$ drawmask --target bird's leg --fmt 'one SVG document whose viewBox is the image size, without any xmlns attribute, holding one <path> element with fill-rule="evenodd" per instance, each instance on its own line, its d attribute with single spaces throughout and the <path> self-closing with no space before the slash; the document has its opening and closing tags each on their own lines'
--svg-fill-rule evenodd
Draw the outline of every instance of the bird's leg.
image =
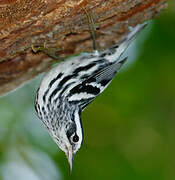
<svg viewBox="0 0 175 180">
<path fill-rule="evenodd" d="M 89 13 L 87 11 L 84 7 L 83 9 L 86 15 L 88 22 L 89 28 L 93 42 L 93 47 L 94 51 L 97 51 L 97 48 L 95 36 L 95 31 L 96 29 L 92 15 Z"/>
<path fill-rule="evenodd" d="M 57 60 L 61 60 L 64 58 L 60 58 L 57 54 L 57 52 L 61 51 L 61 48 L 48 48 L 47 49 L 46 44 L 45 42 L 43 46 L 36 46 L 32 45 L 31 47 L 34 53 L 38 53 L 40 51 L 44 52 L 46 54 L 52 58 L 56 59 Z"/>
<path fill-rule="evenodd" d="M 40 51 L 44 52 L 46 54 L 52 58 L 56 59 L 57 60 L 63 60 L 63 58 L 60 58 L 57 54 L 57 52 L 61 51 L 61 48 L 47 48 L 46 45 L 46 41 L 43 46 L 36 46 L 32 45 L 31 47 L 34 53 L 38 53 Z M 93 48 L 96 53 L 97 51 L 97 47 L 96 43 L 95 34 L 96 29 L 92 15 L 88 12 L 87 11 L 84 7 L 83 9 L 86 15 L 88 22 L 89 28 L 93 42 Z"/>
</svg>

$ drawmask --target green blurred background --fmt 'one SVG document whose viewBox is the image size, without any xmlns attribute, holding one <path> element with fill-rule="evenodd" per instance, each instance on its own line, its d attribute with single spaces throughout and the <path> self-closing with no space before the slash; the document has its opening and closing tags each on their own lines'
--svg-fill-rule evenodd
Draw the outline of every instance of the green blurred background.
<svg viewBox="0 0 175 180">
<path fill-rule="evenodd" d="M 84 111 L 82 115 L 84 131 L 84 142 L 80 150 L 75 157 L 73 173 L 70 175 L 67 160 L 64 155 L 50 137 L 35 114 L 33 105 L 35 93 L 41 79 L 41 76 L 8 95 L 0 98 L 0 180 L 65 180 L 69 179 L 82 180 L 101 180 L 105 179 L 136 180 L 175 180 L 175 0 L 170 0 L 168 8 L 141 33 L 128 52 L 130 55 L 129 62 L 116 77 L 106 91 L 101 95 Z"/>
</svg>

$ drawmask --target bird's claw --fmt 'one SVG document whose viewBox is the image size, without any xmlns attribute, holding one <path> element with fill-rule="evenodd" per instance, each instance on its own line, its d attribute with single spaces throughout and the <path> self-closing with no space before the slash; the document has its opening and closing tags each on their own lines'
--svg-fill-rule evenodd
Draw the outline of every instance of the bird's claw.
<svg viewBox="0 0 175 180">
<path fill-rule="evenodd" d="M 61 51 L 63 49 L 59 48 L 47 48 L 46 46 L 46 42 L 44 42 L 43 46 L 36 46 L 32 45 L 31 47 L 33 52 L 36 53 L 38 53 L 40 51 L 44 52 L 44 53 L 53 58 L 57 60 L 62 60 L 62 58 L 60 58 L 57 54 L 57 52 Z"/>
</svg>

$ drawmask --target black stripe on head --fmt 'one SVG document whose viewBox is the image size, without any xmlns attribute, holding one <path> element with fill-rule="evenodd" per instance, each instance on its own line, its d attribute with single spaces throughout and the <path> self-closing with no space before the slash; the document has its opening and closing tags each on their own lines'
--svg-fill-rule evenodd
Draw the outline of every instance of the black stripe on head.
<svg viewBox="0 0 175 180">
<path fill-rule="evenodd" d="M 76 134 L 76 124 L 74 123 L 69 123 L 68 125 L 67 123 L 66 129 L 67 127 L 67 131 L 66 134 L 68 139 L 70 140 L 70 138 L 75 132 Z"/>
</svg>

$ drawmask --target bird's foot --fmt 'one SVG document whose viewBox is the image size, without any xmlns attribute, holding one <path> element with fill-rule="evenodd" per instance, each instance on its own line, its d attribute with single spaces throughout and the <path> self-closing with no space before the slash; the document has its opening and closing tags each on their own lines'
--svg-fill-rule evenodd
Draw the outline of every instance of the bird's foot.
<svg viewBox="0 0 175 180">
<path fill-rule="evenodd" d="M 82 8 L 86 15 L 89 27 L 89 28 L 93 42 L 93 48 L 95 52 L 97 49 L 96 41 L 95 36 L 96 27 L 91 13 L 87 12 L 88 11 L 84 8 Z"/>
<path fill-rule="evenodd" d="M 36 53 L 40 52 L 41 50 L 43 52 L 52 58 L 56 59 L 57 60 L 62 60 L 62 58 L 58 57 L 60 56 L 56 54 L 63 49 L 59 48 L 50 48 L 46 47 L 46 43 L 44 43 L 43 46 L 36 46 L 32 45 L 31 47 L 33 52 Z"/>
</svg>

